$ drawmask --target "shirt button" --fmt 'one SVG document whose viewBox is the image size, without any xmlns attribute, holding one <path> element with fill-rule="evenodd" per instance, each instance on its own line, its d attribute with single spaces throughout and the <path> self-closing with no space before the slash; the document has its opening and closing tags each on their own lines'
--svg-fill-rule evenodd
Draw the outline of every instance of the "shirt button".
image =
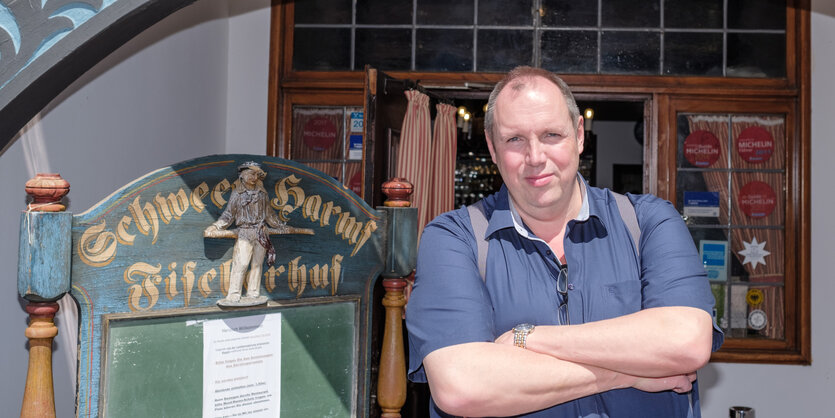
<svg viewBox="0 0 835 418">
<path fill-rule="evenodd" d="M 547 250 L 546 253 L 547 255 L 551 255 L 553 253 L 549 250 Z"/>
<path fill-rule="evenodd" d="M 569 289 L 567 290 L 574 290 L 574 285 L 572 284 L 568 284 L 567 288 Z"/>
</svg>

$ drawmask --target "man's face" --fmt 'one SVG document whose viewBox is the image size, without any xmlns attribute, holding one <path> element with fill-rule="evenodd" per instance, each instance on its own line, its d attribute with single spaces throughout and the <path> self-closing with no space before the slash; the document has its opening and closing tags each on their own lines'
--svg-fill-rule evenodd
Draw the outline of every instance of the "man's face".
<svg viewBox="0 0 835 418">
<path fill-rule="evenodd" d="M 489 150 L 516 207 L 522 215 L 544 213 L 540 210 L 567 205 L 575 185 L 580 153 L 583 148 L 583 125 L 581 120 L 576 131 L 564 98 L 556 85 L 540 76 L 523 80 L 528 86 L 521 90 L 514 90 L 513 82 L 503 89 L 496 99 L 493 134 L 487 141 Z"/>
<path fill-rule="evenodd" d="M 254 170 L 250 169 L 245 169 L 241 174 L 241 178 L 245 185 L 249 187 L 253 187 L 257 184 L 258 178 L 258 174 Z"/>
</svg>

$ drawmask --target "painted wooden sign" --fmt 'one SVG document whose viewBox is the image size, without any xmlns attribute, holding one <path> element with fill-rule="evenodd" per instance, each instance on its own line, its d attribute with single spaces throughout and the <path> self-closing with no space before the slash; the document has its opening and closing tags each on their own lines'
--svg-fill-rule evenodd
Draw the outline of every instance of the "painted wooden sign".
<svg viewBox="0 0 835 418">
<path fill-rule="evenodd" d="M 356 318 L 345 322 L 355 329 L 358 347 L 349 347 L 348 351 L 368 354 L 370 313 L 369 305 L 373 284 L 385 267 L 386 213 L 371 208 L 345 187 L 318 171 L 283 159 L 248 155 L 224 155 L 199 158 L 155 171 L 127 185 L 87 211 L 72 218 L 72 271 L 71 292 L 80 305 L 78 416 L 95 416 L 99 414 L 102 376 L 103 328 L 109 318 L 177 316 L 205 310 L 214 314 L 223 312 L 215 304 L 228 290 L 234 239 L 204 238 L 202 232 L 220 216 L 238 179 L 237 166 L 248 161 L 258 162 L 267 174 L 263 184 L 269 196 L 269 205 L 288 226 L 313 230 L 313 235 L 294 234 L 270 236 L 276 255 L 275 264 L 262 270 L 261 294 L 268 295 L 270 306 L 320 304 L 323 300 L 356 301 Z M 357 388 L 360 410 L 367 408 L 368 355 L 363 354 L 351 372 L 360 383 Z"/>
</svg>

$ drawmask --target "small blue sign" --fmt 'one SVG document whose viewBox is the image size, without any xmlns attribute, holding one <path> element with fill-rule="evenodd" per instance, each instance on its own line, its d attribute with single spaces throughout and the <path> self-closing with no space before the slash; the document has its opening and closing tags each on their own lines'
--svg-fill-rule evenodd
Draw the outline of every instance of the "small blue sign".
<svg viewBox="0 0 835 418">
<path fill-rule="evenodd" d="M 363 136 L 361 135 L 349 135 L 349 144 L 348 159 L 353 160 L 362 160 Z"/>
<path fill-rule="evenodd" d="M 684 191 L 684 215 L 691 217 L 719 217 L 719 192 L 692 192 Z"/>
</svg>

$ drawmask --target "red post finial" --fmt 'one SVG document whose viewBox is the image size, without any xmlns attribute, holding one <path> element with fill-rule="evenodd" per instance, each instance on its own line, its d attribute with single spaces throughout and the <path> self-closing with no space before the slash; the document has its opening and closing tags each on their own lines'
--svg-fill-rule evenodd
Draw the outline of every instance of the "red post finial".
<svg viewBox="0 0 835 418">
<path fill-rule="evenodd" d="M 66 206 L 61 202 L 63 197 L 68 194 L 71 185 L 57 173 L 38 173 L 35 177 L 26 182 L 25 187 L 25 191 L 32 198 L 32 202 L 28 204 L 28 210 L 32 211 L 53 212 L 60 212 L 66 210 Z"/>
<path fill-rule="evenodd" d="M 382 184 L 382 192 L 387 196 L 387 200 L 382 204 L 387 207 L 411 207 L 410 199 L 413 190 L 413 186 L 409 181 L 404 178 L 395 177 L 387 181 Z"/>
</svg>

